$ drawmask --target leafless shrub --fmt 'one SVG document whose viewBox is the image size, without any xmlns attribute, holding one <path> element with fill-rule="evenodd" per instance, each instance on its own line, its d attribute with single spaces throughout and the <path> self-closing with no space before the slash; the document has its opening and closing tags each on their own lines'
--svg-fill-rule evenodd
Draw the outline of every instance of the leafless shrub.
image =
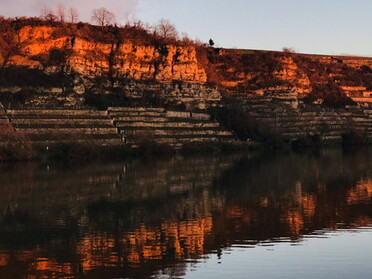
<svg viewBox="0 0 372 279">
<path fill-rule="evenodd" d="M 155 26 L 155 32 L 160 36 L 166 39 L 175 40 L 179 39 L 178 38 L 178 33 L 174 24 L 172 24 L 169 20 L 163 19 L 161 19 Z"/>
<path fill-rule="evenodd" d="M 95 9 L 94 10 L 93 9 L 91 18 L 93 22 L 102 27 L 108 26 L 114 24 L 116 20 L 116 15 L 105 8 L 101 7 L 103 8 Z"/>
<path fill-rule="evenodd" d="M 78 22 L 79 16 L 79 14 L 76 8 L 70 7 L 68 10 L 67 15 L 68 13 L 68 18 L 70 23 L 74 23 Z"/>
<path fill-rule="evenodd" d="M 60 5 L 59 3 L 56 9 L 56 15 L 59 21 L 61 22 L 65 22 L 66 18 L 66 9 L 64 5 L 60 3 Z"/>
<path fill-rule="evenodd" d="M 41 12 L 41 14 L 40 18 L 46 21 L 53 22 L 57 20 L 57 17 L 52 9 L 46 6 L 44 6 Z"/>
<path fill-rule="evenodd" d="M 295 52 L 294 48 L 287 47 L 283 47 L 282 50 L 284 53 L 296 53 L 296 50 Z"/>
</svg>

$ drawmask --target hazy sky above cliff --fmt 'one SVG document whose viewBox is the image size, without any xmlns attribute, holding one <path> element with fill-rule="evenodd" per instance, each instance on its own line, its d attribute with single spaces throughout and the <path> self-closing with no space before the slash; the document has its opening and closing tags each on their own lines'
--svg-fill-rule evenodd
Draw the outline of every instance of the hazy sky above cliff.
<svg viewBox="0 0 372 279">
<path fill-rule="evenodd" d="M 66 6 L 76 7 L 79 11 L 81 20 L 89 21 L 91 10 L 103 6 L 114 12 L 119 20 L 123 22 L 130 13 L 145 22 L 154 23 L 165 17 L 175 24 L 179 31 L 188 33 L 191 38 L 198 38 L 206 43 L 211 37 L 215 42 L 217 46 L 228 47 L 280 50 L 284 47 L 291 47 L 300 52 L 311 53 L 372 55 L 372 0 L 233 0 L 91 0 L 0 0 L 0 14 L 8 17 L 25 15 L 30 16 L 39 15 L 44 5 L 55 8 L 60 1 Z"/>
</svg>

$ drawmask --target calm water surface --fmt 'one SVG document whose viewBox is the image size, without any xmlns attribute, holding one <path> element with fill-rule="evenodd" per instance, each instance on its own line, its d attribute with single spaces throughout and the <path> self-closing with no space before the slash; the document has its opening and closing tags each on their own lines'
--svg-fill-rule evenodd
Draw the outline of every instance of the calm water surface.
<svg viewBox="0 0 372 279">
<path fill-rule="evenodd" d="M 291 153 L 212 156 L 124 162 L 84 163 L 64 165 L 54 164 L 20 163 L 0 166 L 0 278 L 90 278 L 279 278 L 372 278 L 372 152 L 364 150 L 360 151 L 325 150 L 315 153 L 295 154 Z"/>
</svg>

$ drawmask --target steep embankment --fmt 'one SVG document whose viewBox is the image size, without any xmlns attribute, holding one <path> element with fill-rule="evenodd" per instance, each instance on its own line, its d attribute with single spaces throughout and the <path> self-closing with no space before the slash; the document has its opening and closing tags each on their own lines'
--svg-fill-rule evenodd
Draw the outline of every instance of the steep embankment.
<svg viewBox="0 0 372 279">
<path fill-rule="evenodd" d="M 36 106 L 94 106 L 102 108 L 114 105 L 127 105 L 132 102 L 145 106 L 161 105 L 203 108 L 218 103 L 223 95 L 249 98 L 254 96 L 271 95 L 288 90 L 309 102 L 321 102 L 333 106 L 343 106 L 352 103 L 351 98 L 357 101 L 369 102 L 372 91 L 372 58 L 308 55 L 285 52 L 277 52 L 211 48 L 186 40 L 181 41 L 174 38 L 163 37 L 140 26 L 110 27 L 99 27 L 81 23 L 75 24 L 42 21 L 38 19 L 24 19 L 20 20 L 2 20 L 0 31 L 0 102 Z"/>
<path fill-rule="evenodd" d="M 201 102 L 200 107 L 205 107 L 205 103 L 218 101 L 221 96 L 215 87 L 206 87 L 207 76 L 206 71 L 198 61 L 196 47 L 192 45 L 186 45 L 176 41 L 171 42 L 159 37 L 151 36 L 144 30 L 134 27 L 121 28 L 109 27 L 104 29 L 84 24 L 79 25 L 53 24 L 42 22 L 32 25 L 16 22 L 7 21 L 8 28 L 2 27 L 2 39 L 0 43 L 1 87 L 2 93 L 17 93 L 24 97 L 26 103 L 32 105 L 51 105 L 55 103 L 67 106 L 90 104 L 97 105 L 101 100 L 97 99 L 97 95 L 111 95 L 136 99 L 144 103 L 152 103 L 159 99 L 166 100 L 172 103 L 180 103 Z M 139 39 L 135 37 L 143 34 Z M 38 93 L 36 98 L 31 97 Z M 112 105 L 115 100 L 107 105 Z"/>
<path fill-rule="evenodd" d="M 209 52 L 209 59 L 212 63 L 215 70 L 215 79 L 229 94 L 245 97 L 275 93 L 279 89 L 292 89 L 298 97 L 310 102 L 318 101 L 333 106 L 341 106 L 352 103 L 351 98 L 357 101 L 368 101 L 371 96 L 372 82 L 372 58 L 336 56 L 311 55 L 281 52 L 238 50 L 228 50 L 220 49 Z"/>
<path fill-rule="evenodd" d="M 207 77 L 204 69 L 198 65 L 195 47 L 189 46 L 171 46 L 139 45 L 129 41 L 105 43 L 97 41 L 93 41 L 78 35 L 78 31 L 74 34 L 63 34 L 60 27 L 41 26 L 37 27 L 25 26 L 18 31 L 19 48 L 19 55 L 15 55 L 9 58 L 8 65 L 25 66 L 35 68 L 44 69 L 49 72 L 59 71 L 61 67 L 67 67 L 66 71 L 73 71 L 89 78 L 94 78 L 106 75 L 113 77 L 124 77 L 129 79 L 142 80 L 152 79 L 162 82 L 168 82 L 174 80 L 180 80 L 188 82 L 205 83 Z"/>
</svg>

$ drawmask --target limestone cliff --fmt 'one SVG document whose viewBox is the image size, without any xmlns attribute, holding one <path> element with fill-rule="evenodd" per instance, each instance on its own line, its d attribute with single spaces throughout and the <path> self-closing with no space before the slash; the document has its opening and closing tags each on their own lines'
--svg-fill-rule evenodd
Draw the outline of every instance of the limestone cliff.
<svg viewBox="0 0 372 279">
<path fill-rule="evenodd" d="M 296 92 L 297 97 L 315 101 L 324 102 L 331 105 L 341 105 L 352 104 L 351 98 L 356 101 L 371 102 L 372 76 L 372 58 L 337 56 L 310 55 L 293 53 L 265 51 L 222 49 L 209 51 L 209 59 L 215 71 L 214 78 L 229 94 L 241 96 L 247 98 L 256 95 L 263 95 L 267 92 L 283 91 L 283 89 L 292 89 L 287 92 Z"/>
<path fill-rule="evenodd" d="M 369 102 L 372 92 L 372 58 L 310 55 L 280 52 L 227 49 L 215 49 L 189 42 L 165 39 L 140 27 L 132 26 L 102 28 L 81 23 L 77 24 L 66 24 L 29 19 L 23 20 L 2 20 L 0 31 L 0 101 L 13 100 L 16 93 L 21 103 L 35 106 L 83 106 L 102 101 L 99 96 L 111 96 L 108 100 L 108 105 L 114 105 L 120 99 L 120 106 L 131 98 L 144 105 L 156 103 L 190 106 L 202 109 L 218 103 L 222 96 L 238 96 L 246 98 L 258 95 L 273 94 L 286 88 L 297 97 L 331 104 L 342 105 L 351 104 L 351 98 L 357 101 Z"/>
<path fill-rule="evenodd" d="M 44 98 L 32 98 L 27 103 L 35 105 L 49 105 L 45 101 L 48 95 L 57 96 L 54 101 L 66 94 L 74 97 L 69 100 L 65 98 L 63 105 L 71 106 L 82 105 L 79 95 L 88 94 L 110 94 L 114 92 L 124 97 L 137 99 L 142 98 L 162 98 L 177 104 L 187 104 L 191 102 L 204 109 L 207 104 L 218 102 L 221 96 L 216 88 L 205 86 L 207 79 L 206 71 L 198 61 L 196 48 L 190 45 L 174 44 L 157 41 L 151 44 L 123 38 L 119 36 L 114 38 L 97 40 L 83 28 L 76 25 L 68 26 L 53 26 L 43 25 L 39 26 L 25 25 L 18 28 L 10 28 L 11 32 L 3 32 L 4 40 L 0 41 L 0 63 L 3 71 L 14 71 L 15 68 L 32 70 L 41 72 L 48 76 L 58 76 L 59 81 L 50 83 L 41 81 L 35 87 L 34 80 L 29 84 L 21 86 L 16 82 L 7 87 L 8 80 L 0 85 L 1 92 L 8 92 L 12 93 L 27 90 L 37 91 L 44 94 Z M 101 38 L 106 32 L 101 32 Z"/>
<path fill-rule="evenodd" d="M 113 76 L 140 80 L 153 79 L 160 82 L 167 82 L 175 80 L 198 83 L 205 83 L 207 79 L 206 73 L 204 69 L 198 65 L 195 47 L 191 46 L 178 46 L 170 45 L 158 47 L 151 45 L 139 45 L 128 41 L 120 43 L 119 42 L 105 43 L 90 40 L 72 35 L 68 36 L 58 36 L 59 28 L 55 27 L 42 26 L 37 27 L 25 26 L 18 31 L 16 35 L 19 47 L 18 53 L 10 57 L 7 65 L 25 66 L 35 68 L 43 69 L 47 71 L 54 71 L 56 67 L 66 62 L 65 65 L 69 70 L 91 78 L 98 77 L 109 73 Z M 51 59 L 51 52 L 54 50 L 59 50 L 61 55 L 66 55 L 66 61 L 60 61 L 59 65 L 55 65 Z M 0 62 L 4 63 L 4 57 Z"/>
</svg>

